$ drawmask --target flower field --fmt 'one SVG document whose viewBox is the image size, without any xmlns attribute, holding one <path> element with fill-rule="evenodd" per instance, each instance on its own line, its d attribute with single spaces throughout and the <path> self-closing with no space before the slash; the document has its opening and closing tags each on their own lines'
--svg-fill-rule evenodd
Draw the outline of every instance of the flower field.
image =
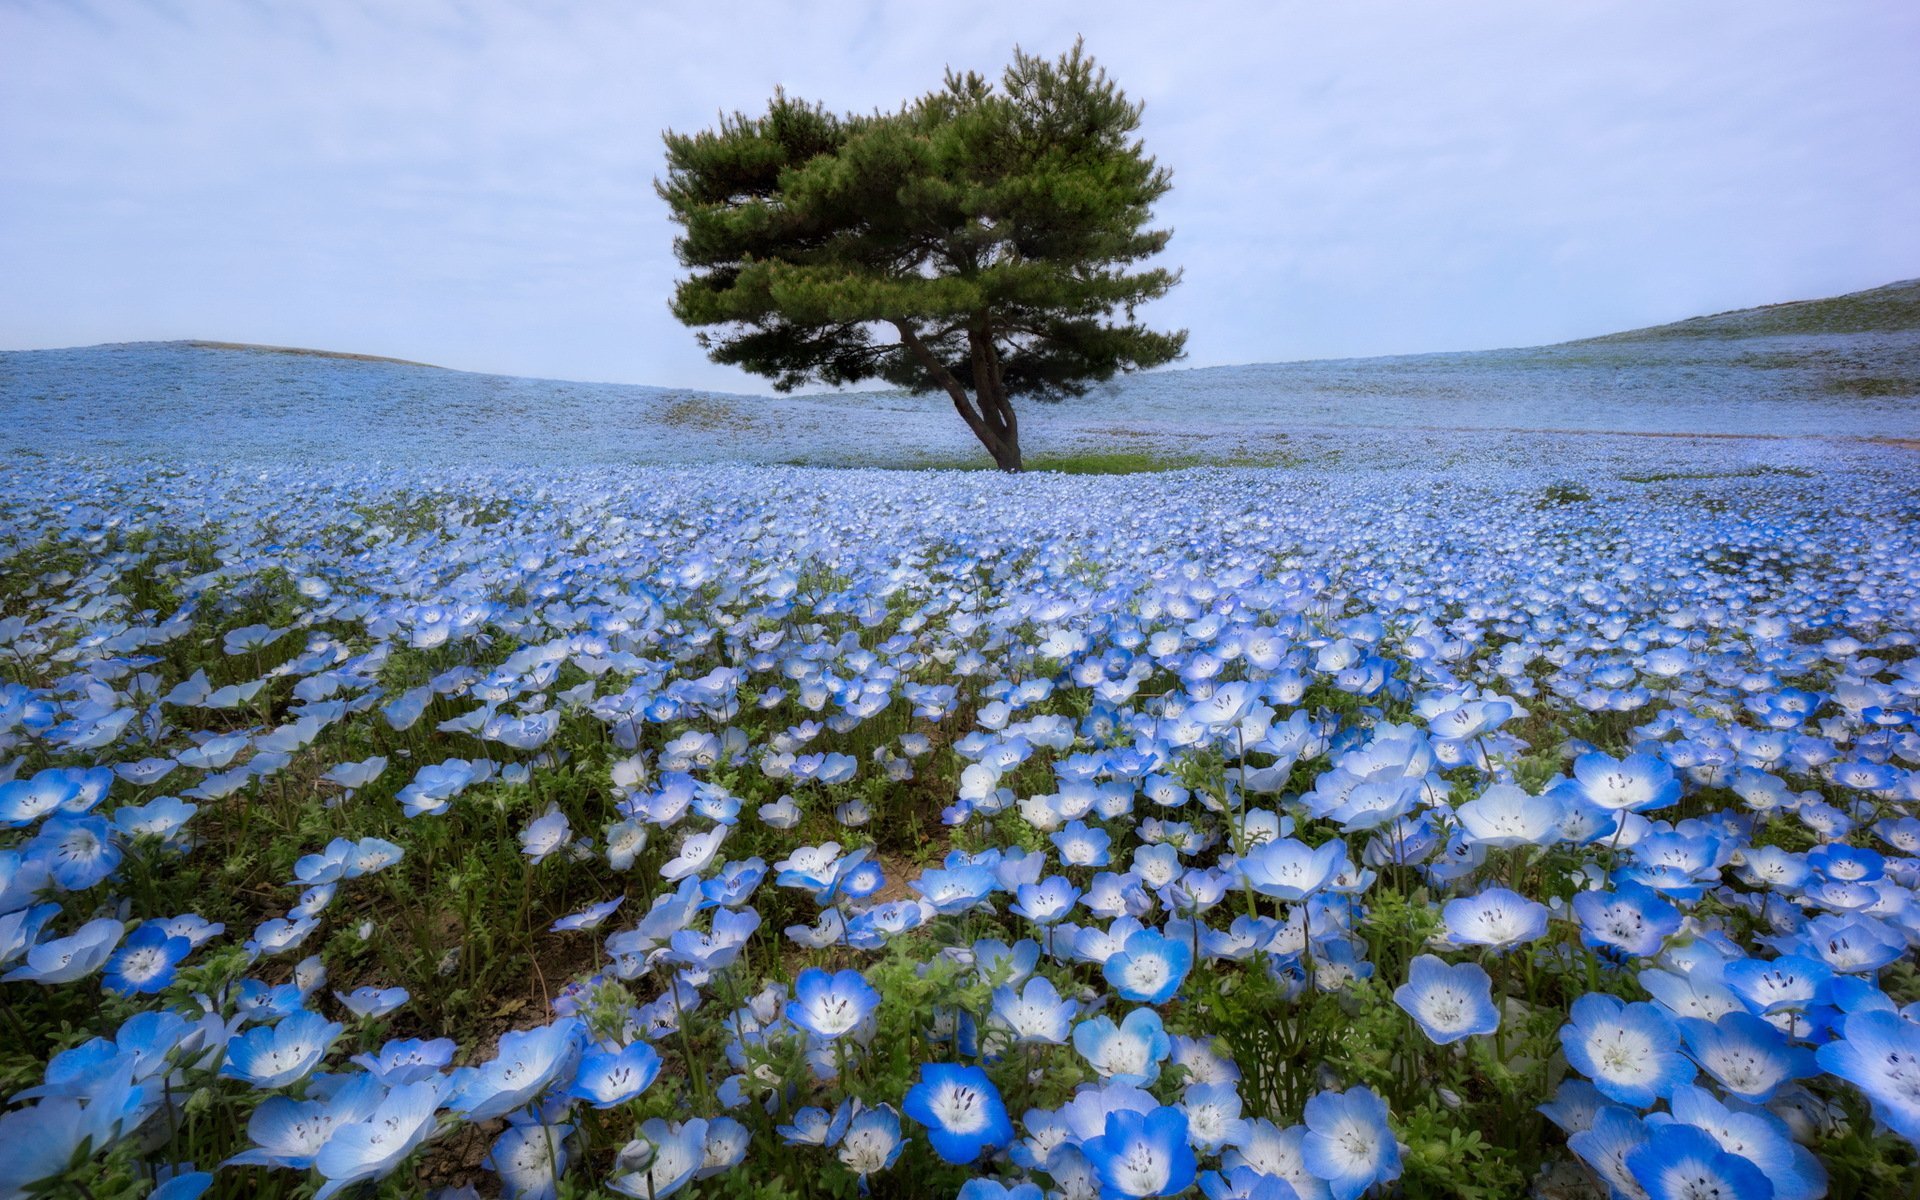
<svg viewBox="0 0 1920 1200">
<path fill-rule="evenodd" d="M 1920 1177 L 1920 460 L 1898 448 L 1604 439 L 1559 454 L 1542 438 L 1503 460 L 1084 477 L 746 467 L 272 467 L 43 458 L 0 469 L 0 1197 L 621 1196 L 1345 1200 L 1363 1196 L 1799 1200 L 1910 1195 Z"/>
</svg>

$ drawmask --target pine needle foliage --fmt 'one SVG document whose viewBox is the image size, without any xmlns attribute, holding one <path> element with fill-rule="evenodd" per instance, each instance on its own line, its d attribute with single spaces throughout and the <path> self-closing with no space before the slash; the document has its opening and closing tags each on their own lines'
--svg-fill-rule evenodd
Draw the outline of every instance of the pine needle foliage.
<svg viewBox="0 0 1920 1200">
<path fill-rule="evenodd" d="M 1015 398 L 1057 401 L 1122 372 L 1168 363 L 1182 355 L 1186 332 L 1155 332 L 1136 319 L 1137 306 L 1168 293 L 1179 271 L 1141 265 L 1164 249 L 1172 231 L 1150 228 L 1152 206 L 1172 183 L 1137 137 L 1143 106 L 1127 97 L 1078 42 L 1056 60 L 1016 52 L 997 87 L 979 74 L 947 72 L 942 87 L 889 113 L 836 115 L 777 90 L 763 116 L 732 115 L 700 133 L 666 132 L 667 175 L 655 185 L 680 230 L 674 249 L 689 274 L 678 283 L 670 306 L 714 359 L 772 379 L 776 390 L 880 380 L 917 392 L 944 393 L 1002 470 L 1022 469 Z"/>
</svg>

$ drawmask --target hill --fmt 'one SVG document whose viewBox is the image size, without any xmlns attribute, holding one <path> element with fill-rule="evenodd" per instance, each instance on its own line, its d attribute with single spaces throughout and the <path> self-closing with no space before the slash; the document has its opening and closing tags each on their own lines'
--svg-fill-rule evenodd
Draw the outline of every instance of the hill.
<svg viewBox="0 0 1920 1200">
<path fill-rule="evenodd" d="M 1342 454 L 1413 453 L 1412 432 L 1503 431 L 1920 438 L 1920 280 L 1851 295 L 1744 310 L 1562 344 L 1522 349 L 1162 371 L 1122 378 L 1078 400 L 1022 409 L 1023 435 L 1035 457 L 1105 455 L 1183 462 L 1297 463 Z M 940 399 L 894 392 L 767 397 L 630 385 L 582 383 L 463 372 L 371 355 L 209 342 L 168 342 L 0 353 L 0 451 L 154 456 L 179 460 L 591 463 L 807 462 L 825 465 L 973 463 L 978 447 Z"/>
<path fill-rule="evenodd" d="M 1920 280 L 1909 280 L 1830 298 L 1788 302 L 1695 317 L 1663 325 L 1615 333 L 1568 343 L 1572 345 L 1681 339 L 1740 339 L 1761 337 L 1913 332 L 1920 329 Z"/>
</svg>

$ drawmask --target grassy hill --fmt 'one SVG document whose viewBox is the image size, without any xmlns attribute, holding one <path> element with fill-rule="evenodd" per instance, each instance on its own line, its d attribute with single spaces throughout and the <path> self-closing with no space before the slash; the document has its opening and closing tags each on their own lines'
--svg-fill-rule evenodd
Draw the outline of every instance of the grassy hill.
<svg viewBox="0 0 1920 1200">
<path fill-rule="evenodd" d="M 1920 329 L 1920 278 L 1835 297 L 1782 303 L 1695 317 L 1663 325 L 1614 333 L 1577 341 L 1570 345 L 1686 339 L 1741 339 L 1763 337 L 1908 332 Z"/>
</svg>

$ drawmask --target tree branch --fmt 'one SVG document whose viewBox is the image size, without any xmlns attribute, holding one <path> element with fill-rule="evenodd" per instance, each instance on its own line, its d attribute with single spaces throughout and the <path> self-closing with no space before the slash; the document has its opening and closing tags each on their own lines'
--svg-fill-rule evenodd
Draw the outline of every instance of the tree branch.
<svg viewBox="0 0 1920 1200">
<path fill-rule="evenodd" d="M 982 443 L 996 452 L 1001 440 L 996 431 L 990 428 L 969 399 L 961 384 L 919 336 L 907 320 L 896 319 L 891 322 L 899 333 L 901 341 L 941 387 L 947 391 L 957 411 Z"/>
</svg>

